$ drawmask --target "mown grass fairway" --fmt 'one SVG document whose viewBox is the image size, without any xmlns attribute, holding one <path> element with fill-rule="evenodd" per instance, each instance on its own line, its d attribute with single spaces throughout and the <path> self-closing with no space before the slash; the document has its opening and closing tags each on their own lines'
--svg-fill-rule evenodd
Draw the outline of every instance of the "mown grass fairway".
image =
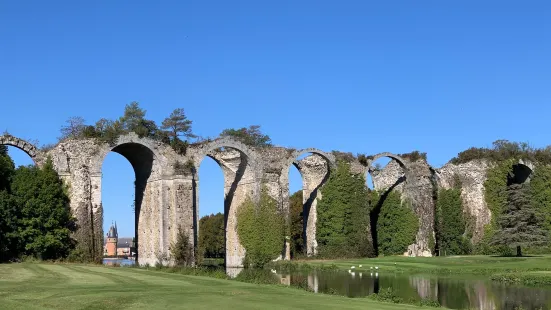
<svg viewBox="0 0 551 310">
<path fill-rule="evenodd" d="M 0 265 L 0 309 L 182 309 L 379 309 L 383 310 L 402 309 L 425 309 L 425 308 L 400 304 L 381 303 L 362 298 L 355 299 L 311 293 L 297 289 L 271 285 L 256 285 L 234 281 L 184 275 L 132 268 L 112 268 L 100 266 L 61 264 L 24 263 Z"/>
<path fill-rule="evenodd" d="M 483 274 L 488 275 L 496 273 L 502 273 L 513 272 L 518 273 L 540 271 L 551 271 L 551 256 L 547 255 L 541 256 L 521 257 L 467 256 L 431 257 L 413 257 L 393 256 L 368 259 L 332 260 L 307 260 L 299 262 L 314 265 L 335 265 L 341 269 L 349 269 L 354 265 L 356 270 L 370 270 L 370 267 L 378 267 L 381 272 L 385 271 L 390 272 L 423 273 L 452 274 Z"/>
</svg>

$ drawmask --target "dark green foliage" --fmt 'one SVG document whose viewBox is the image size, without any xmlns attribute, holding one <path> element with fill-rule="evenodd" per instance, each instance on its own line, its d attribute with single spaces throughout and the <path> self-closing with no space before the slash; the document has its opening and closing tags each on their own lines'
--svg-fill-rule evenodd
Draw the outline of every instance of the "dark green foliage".
<svg viewBox="0 0 551 310">
<path fill-rule="evenodd" d="M 522 256 L 521 247 L 534 246 L 539 246 L 548 243 L 548 236 L 547 232 L 543 227 L 542 215 L 537 211 L 531 203 L 529 195 L 529 183 L 523 184 L 509 184 L 507 191 L 507 203 L 498 218 L 499 229 L 492 239 L 492 245 L 496 245 L 512 247 L 516 247 L 517 251 L 517 256 Z"/>
<path fill-rule="evenodd" d="M 463 208 L 461 196 L 461 183 L 456 183 L 453 189 L 441 189 L 438 194 L 436 205 L 436 236 L 438 241 L 439 251 L 439 255 L 462 255 L 470 253 L 470 241 L 465 237 L 466 223 L 463 213 Z"/>
<path fill-rule="evenodd" d="M 243 143 L 247 145 L 258 147 L 262 147 L 271 146 L 271 138 L 267 135 L 263 134 L 260 130 L 260 125 L 252 125 L 247 128 L 245 127 L 237 129 L 226 129 L 219 135 L 223 137 L 228 136 L 233 137 L 239 140 Z"/>
<path fill-rule="evenodd" d="M 408 203 L 402 203 L 401 198 L 399 193 L 395 191 L 391 191 L 383 201 L 376 227 L 377 231 L 377 244 L 379 253 L 387 255 L 403 254 L 409 245 L 414 243 L 419 227 L 419 220 L 411 208 Z"/>
<path fill-rule="evenodd" d="M 296 256 L 304 254 L 304 245 L 303 230 L 304 226 L 303 215 L 303 193 L 301 189 L 290 196 L 289 200 L 291 221 L 290 227 L 291 239 L 291 256 L 295 257 Z"/>
<path fill-rule="evenodd" d="M 9 156 L 7 151 L 7 147 L 3 145 L 0 145 L 0 190 L 5 190 L 9 189 L 9 185 L 11 182 L 13 175 L 15 171 L 15 165 L 13 161 Z"/>
<path fill-rule="evenodd" d="M 339 161 L 336 169 L 332 170 L 328 181 L 322 187 L 323 198 L 317 203 L 317 223 L 316 236 L 319 254 L 326 257 L 364 257 L 374 255 L 373 248 L 370 239 L 368 197 L 368 193 L 365 183 L 365 178 L 361 175 L 353 175 L 350 171 L 350 164 L 343 161 Z"/>
<path fill-rule="evenodd" d="M 545 225 L 546 230 L 551 232 L 551 166 L 545 165 L 537 165 L 531 178 L 529 190 L 530 199 L 531 203 L 535 210 L 542 214 L 542 218 Z"/>
<path fill-rule="evenodd" d="M 191 129 L 192 121 L 187 118 L 183 108 L 178 108 L 173 111 L 170 116 L 163 121 L 161 128 L 168 131 L 168 134 L 172 139 L 182 136 L 189 138 L 197 137 L 192 133 L 192 127 Z"/>
<path fill-rule="evenodd" d="M 357 158 L 361 165 L 362 164 L 364 166 L 368 166 L 369 160 L 374 158 L 372 157 L 374 156 L 367 156 L 364 154 L 357 154 Z"/>
<path fill-rule="evenodd" d="M 194 250 L 191 242 L 190 237 L 182 227 L 179 227 L 177 233 L 176 241 L 171 244 L 170 249 L 172 257 L 176 266 L 182 267 L 191 266 L 193 262 Z"/>
<path fill-rule="evenodd" d="M 490 245 L 490 242 L 498 229 L 497 217 L 505 207 L 507 203 L 507 197 L 506 193 L 507 189 L 507 177 L 512 171 L 512 166 L 514 162 L 514 158 L 497 163 L 495 166 L 488 170 L 486 174 L 487 178 L 484 184 L 484 197 L 487 205 L 491 212 L 492 216 L 490 223 L 485 227 L 483 239 L 474 245 L 476 254 L 502 254 L 502 250 L 498 247 Z"/>
<path fill-rule="evenodd" d="M 6 146 L 0 145 L 0 262 L 7 261 L 17 256 L 17 252 L 18 240 L 16 232 L 17 230 L 17 218 L 18 214 L 10 192 L 10 186 L 15 170 L 14 164 L 12 160 L 8 155 Z"/>
<path fill-rule="evenodd" d="M 427 160 L 427 154 L 423 152 L 415 151 L 413 151 L 413 152 L 401 154 L 399 156 L 405 159 L 407 159 L 413 162 L 420 160 L 428 161 Z"/>
<path fill-rule="evenodd" d="M 277 206 L 277 202 L 269 196 L 265 189 L 261 193 L 259 202 L 255 203 L 252 198 L 248 197 L 239 208 L 237 215 L 238 222 L 237 229 L 240 240 L 246 250 L 246 255 L 244 265 L 248 267 L 263 267 L 265 264 L 281 255 L 284 247 L 284 239 L 285 225 L 284 218 Z"/>
<path fill-rule="evenodd" d="M 551 146 L 540 149 L 531 148 L 528 143 L 511 142 L 506 140 L 498 140 L 493 143 L 492 148 L 471 148 L 458 154 L 458 156 L 452 159 L 450 162 L 456 164 L 465 163 L 474 160 L 484 159 L 497 162 L 504 161 L 511 159 L 519 159 L 521 158 L 545 164 L 551 164 Z"/>
<path fill-rule="evenodd" d="M 62 181 L 53 167 L 52 160 L 48 160 L 42 169 L 35 167 L 21 167 L 17 170 L 12 183 L 12 190 L 13 198 L 21 213 L 20 222 L 18 226 L 18 234 L 24 247 L 21 249 L 25 255 L 43 259 L 57 259 L 66 257 L 76 244 L 70 234 L 76 230 L 75 220 L 71 215 L 68 197 Z"/>
<path fill-rule="evenodd" d="M 176 136 L 175 136 L 170 140 L 170 144 L 173 150 L 177 153 L 181 155 L 185 155 L 187 151 L 189 144 L 187 141 L 183 141 L 181 140 Z"/>
<path fill-rule="evenodd" d="M 200 253 L 202 254 L 204 258 L 225 258 L 225 225 L 224 214 L 220 213 L 205 216 L 200 219 L 199 230 L 199 237 L 198 244 Z"/>
</svg>

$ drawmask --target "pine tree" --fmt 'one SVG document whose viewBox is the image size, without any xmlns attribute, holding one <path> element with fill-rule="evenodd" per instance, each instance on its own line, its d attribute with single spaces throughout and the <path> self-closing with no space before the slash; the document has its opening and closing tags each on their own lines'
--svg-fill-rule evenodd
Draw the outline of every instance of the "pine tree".
<svg viewBox="0 0 551 310">
<path fill-rule="evenodd" d="M 496 245 L 516 247 L 517 256 L 522 256 L 522 246 L 539 246 L 547 243 L 548 239 L 547 233 L 543 227 L 542 217 L 533 206 L 530 201 L 529 192 L 529 183 L 523 184 L 510 184 L 507 189 L 507 203 L 500 216 L 498 222 L 500 229 L 493 237 L 491 244 Z"/>
</svg>

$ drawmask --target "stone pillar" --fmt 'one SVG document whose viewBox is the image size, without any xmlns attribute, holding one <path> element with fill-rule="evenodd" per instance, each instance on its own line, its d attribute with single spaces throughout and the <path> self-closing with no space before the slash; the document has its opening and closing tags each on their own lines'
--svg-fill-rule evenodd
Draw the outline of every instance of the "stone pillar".
<svg viewBox="0 0 551 310">
<path fill-rule="evenodd" d="M 303 188 L 303 195 L 304 213 L 305 217 L 304 222 L 304 237 L 307 256 L 313 256 L 317 254 L 316 228 L 317 218 L 317 201 L 322 198 L 321 192 L 319 190 L 329 176 L 329 168 L 325 159 L 319 155 L 313 154 L 299 161 L 297 169 L 298 168 L 302 176 Z"/>
<path fill-rule="evenodd" d="M 164 246 L 167 250 L 177 239 L 178 230 L 182 229 L 187 233 L 194 248 L 197 246 L 198 230 L 198 216 L 197 218 L 198 210 L 196 207 L 198 204 L 198 182 L 192 175 L 178 175 L 167 179 L 163 182 L 164 218 Z"/>
<path fill-rule="evenodd" d="M 225 252 L 226 267 L 243 267 L 243 261 L 245 257 L 245 249 L 242 245 L 239 240 L 237 229 L 237 211 L 241 204 L 249 197 L 254 198 L 258 190 L 258 181 L 255 177 L 255 173 L 250 165 L 249 160 L 245 155 L 236 150 L 231 149 L 227 149 L 223 151 L 215 151 L 210 156 L 219 164 L 223 171 L 224 177 L 224 210 L 226 230 L 226 254 Z"/>
</svg>

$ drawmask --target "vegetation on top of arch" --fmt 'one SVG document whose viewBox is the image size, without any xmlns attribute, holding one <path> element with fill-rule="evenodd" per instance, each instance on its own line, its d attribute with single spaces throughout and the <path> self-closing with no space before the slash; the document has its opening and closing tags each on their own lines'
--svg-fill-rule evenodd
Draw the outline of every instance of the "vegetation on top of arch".
<svg viewBox="0 0 551 310">
<path fill-rule="evenodd" d="M 534 148 L 525 142 L 513 142 L 506 140 L 498 140 L 493 142 L 491 148 L 479 148 L 473 147 L 460 153 L 449 162 L 453 164 L 460 164 L 475 160 L 488 160 L 498 162 L 505 161 L 511 159 L 523 159 L 545 164 L 551 164 L 551 145 L 544 148 Z"/>
<path fill-rule="evenodd" d="M 187 118 L 183 108 L 177 108 L 166 118 L 162 122 L 160 126 L 156 124 L 153 120 L 146 119 L 146 111 L 139 106 L 139 103 L 134 101 L 125 106 L 124 114 L 117 119 L 113 120 L 103 118 L 97 121 L 94 125 L 86 124 L 82 117 L 72 117 L 67 120 L 66 125 L 61 127 L 61 137 L 59 137 L 59 142 L 69 139 L 75 139 L 92 138 L 113 145 L 115 144 L 119 136 L 133 132 L 137 134 L 140 138 L 146 137 L 169 145 L 173 148 L 175 152 L 181 155 L 185 155 L 191 139 L 197 138 L 196 143 L 203 143 L 212 141 L 212 139 L 207 139 L 201 138 L 194 134 L 192 130 L 192 121 Z M 271 146 L 271 140 L 269 136 L 262 134 L 258 125 L 252 125 L 247 128 L 233 129 L 226 129 L 219 135 L 222 137 L 229 136 L 233 137 L 247 145 L 259 147 L 267 146 Z"/>
</svg>

